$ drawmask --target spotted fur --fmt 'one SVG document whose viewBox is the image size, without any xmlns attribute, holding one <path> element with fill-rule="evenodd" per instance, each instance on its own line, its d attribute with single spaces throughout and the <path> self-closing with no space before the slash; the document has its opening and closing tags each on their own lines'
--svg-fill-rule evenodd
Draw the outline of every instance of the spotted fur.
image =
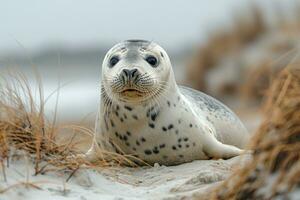
<svg viewBox="0 0 300 200">
<path fill-rule="evenodd" d="M 100 121 L 99 121 L 101 133 L 97 133 L 95 139 L 97 141 L 104 139 L 109 141 L 117 146 L 121 148 L 122 152 L 136 156 L 151 164 L 156 163 L 171 165 L 187 162 L 197 159 L 208 159 L 212 157 L 218 157 L 227 158 L 241 154 L 241 149 L 247 140 L 247 133 L 243 125 L 235 114 L 228 108 L 218 101 L 211 97 L 200 92 L 184 87 L 178 86 L 175 81 L 174 76 L 168 56 L 163 49 L 154 43 L 134 40 L 135 41 L 126 41 L 112 48 L 108 53 L 103 63 L 100 111 Z M 131 77 L 132 80 L 125 77 L 118 76 L 118 68 L 122 69 L 129 66 L 134 66 L 139 68 L 138 77 Z M 155 54 L 159 61 L 157 66 L 151 66 L 146 63 L 144 59 L 149 54 Z M 113 67 L 108 67 L 109 63 L 108 60 L 113 55 L 118 55 L 121 59 L 120 63 Z M 137 93 L 135 96 L 130 93 L 124 93 L 124 97 L 118 92 L 127 87 L 131 89 L 137 89 L 145 93 Z M 88 154 L 94 153 L 92 147 Z M 107 73 L 111 77 L 116 78 L 106 78 Z M 156 82 L 161 82 L 158 86 Z"/>
</svg>

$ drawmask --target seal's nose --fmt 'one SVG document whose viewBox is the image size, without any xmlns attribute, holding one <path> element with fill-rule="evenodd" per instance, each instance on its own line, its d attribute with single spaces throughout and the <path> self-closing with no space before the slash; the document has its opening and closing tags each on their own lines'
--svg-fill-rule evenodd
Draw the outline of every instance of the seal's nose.
<svg viewBox="0 0 300 200">
<path fill-rule="evenodd" d="M 133 79 L 138 76 L 138 73 L 139 75 L 138 69 L 134 68 L 135 69 L 124 69 L 122 70 L 122 74 L 129 80 Z"/>
</svg>

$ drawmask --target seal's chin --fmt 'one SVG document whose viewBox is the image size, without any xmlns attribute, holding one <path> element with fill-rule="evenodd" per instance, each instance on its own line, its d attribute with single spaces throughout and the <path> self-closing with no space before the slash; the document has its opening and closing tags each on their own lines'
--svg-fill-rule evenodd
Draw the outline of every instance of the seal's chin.
<svg viewBox="0 0 300 200">
<path fill-rule="evenodd" d="M 130 88 L 128 88 L 118 92 L 119 101 L 120 100 L 124 102 L 130 102 L 135 103 L 142 102 L 146 100 L 151 97 L 150 96 L 149 93 L 136 89 Z"/>
<path fill-rule="evenodd" d="M 144 96 L 144 95 L 146 95 L 141 92 L 137 90 L 133 89 L 128 89 L 126 90 L 125 90 L 120 93 L 122 95 L 120 96 L 131 98 L 140 98 Z"/>
<path fill-rule="evenodd" d="M 126 89 L 122 91 L 119 94 L 119 95 L 122 99 L 126 99 L 130 100 L 130 99 L 134 100 L 143 99 L 146 95 L 147 94 L 136 89 Z"/>
</svg>

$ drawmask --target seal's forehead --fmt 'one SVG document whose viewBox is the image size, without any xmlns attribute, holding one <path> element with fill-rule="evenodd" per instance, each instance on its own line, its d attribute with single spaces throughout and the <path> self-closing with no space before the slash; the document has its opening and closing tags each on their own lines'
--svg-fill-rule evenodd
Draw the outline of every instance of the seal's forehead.
<svg viewBox="0 0 300 200">
<path fill-rule="evenodd" d="M 156 46 L 159 46 L 156 43 L 145 40 L 138 40 L 134 39 L 132 40 L 126 40 L 117 44 L 111 48 L 110 52 L 113 52 L 124 49 L 135 50 L 142 48 L 146 49 L 144 50 L 151 49 Z"/>
<path fill-rule="evenodd" d="M 152 42 L 145 40 L 134 39 L 130 39 L 132 40 L 125 40 L 124 43 L 133 44 L 146 45 L 144 44 L 148 45 Z"/>
<path fill-rule="evenodd" d="M 145 48 L 146 49 L 153 45 L 153 43 L 149 41 L 145 40 L 127 40 L 123 42 L 124 47 L 128 48 L 129 49 Z"/>
</svg>

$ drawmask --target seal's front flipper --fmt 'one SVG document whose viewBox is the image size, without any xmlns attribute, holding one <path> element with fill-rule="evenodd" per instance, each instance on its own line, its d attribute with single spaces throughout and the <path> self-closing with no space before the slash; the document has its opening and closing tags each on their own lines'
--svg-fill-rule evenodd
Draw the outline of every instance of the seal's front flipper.
<svg viewBox="0 0 300 200">
<path fill-rule="evenodd" d="M 87 151 L 88 152 L 84 154 L 84 157 L 87 161 L 92 162 L 97 160 L 98 159 L 97 152 L 97 148 L 99 148 L 97 145 L 97 143 L 93 142 L 91 148 Z"/>
<path fill-rule="evenodd" d="M 242 154 L 244 151 L 234 146 L 225 144 L 222 143 L 215 138 L 213 137 L 208 137 L 210 138 L 206 138 L 210 141 L 206 141 L 205 145 L 203 148 L 203 149 L 207 155 L 213 158 L 222 158 L 226 159 L 234 157 Z"/>
<path fill-rule="evenodd" d="M 112 143 L 108 142 L 97 142 L 94 140 L 92 144 L 92 147 L 84 154 L 86 159 L 91 162 L 96 161 L 100 159 L 104 159 L 108 161 L 109 160 L 111 159 L 111 156 L 109 155 L 113 154 L 117 153 L 117 152 Z"/>
</svg>

